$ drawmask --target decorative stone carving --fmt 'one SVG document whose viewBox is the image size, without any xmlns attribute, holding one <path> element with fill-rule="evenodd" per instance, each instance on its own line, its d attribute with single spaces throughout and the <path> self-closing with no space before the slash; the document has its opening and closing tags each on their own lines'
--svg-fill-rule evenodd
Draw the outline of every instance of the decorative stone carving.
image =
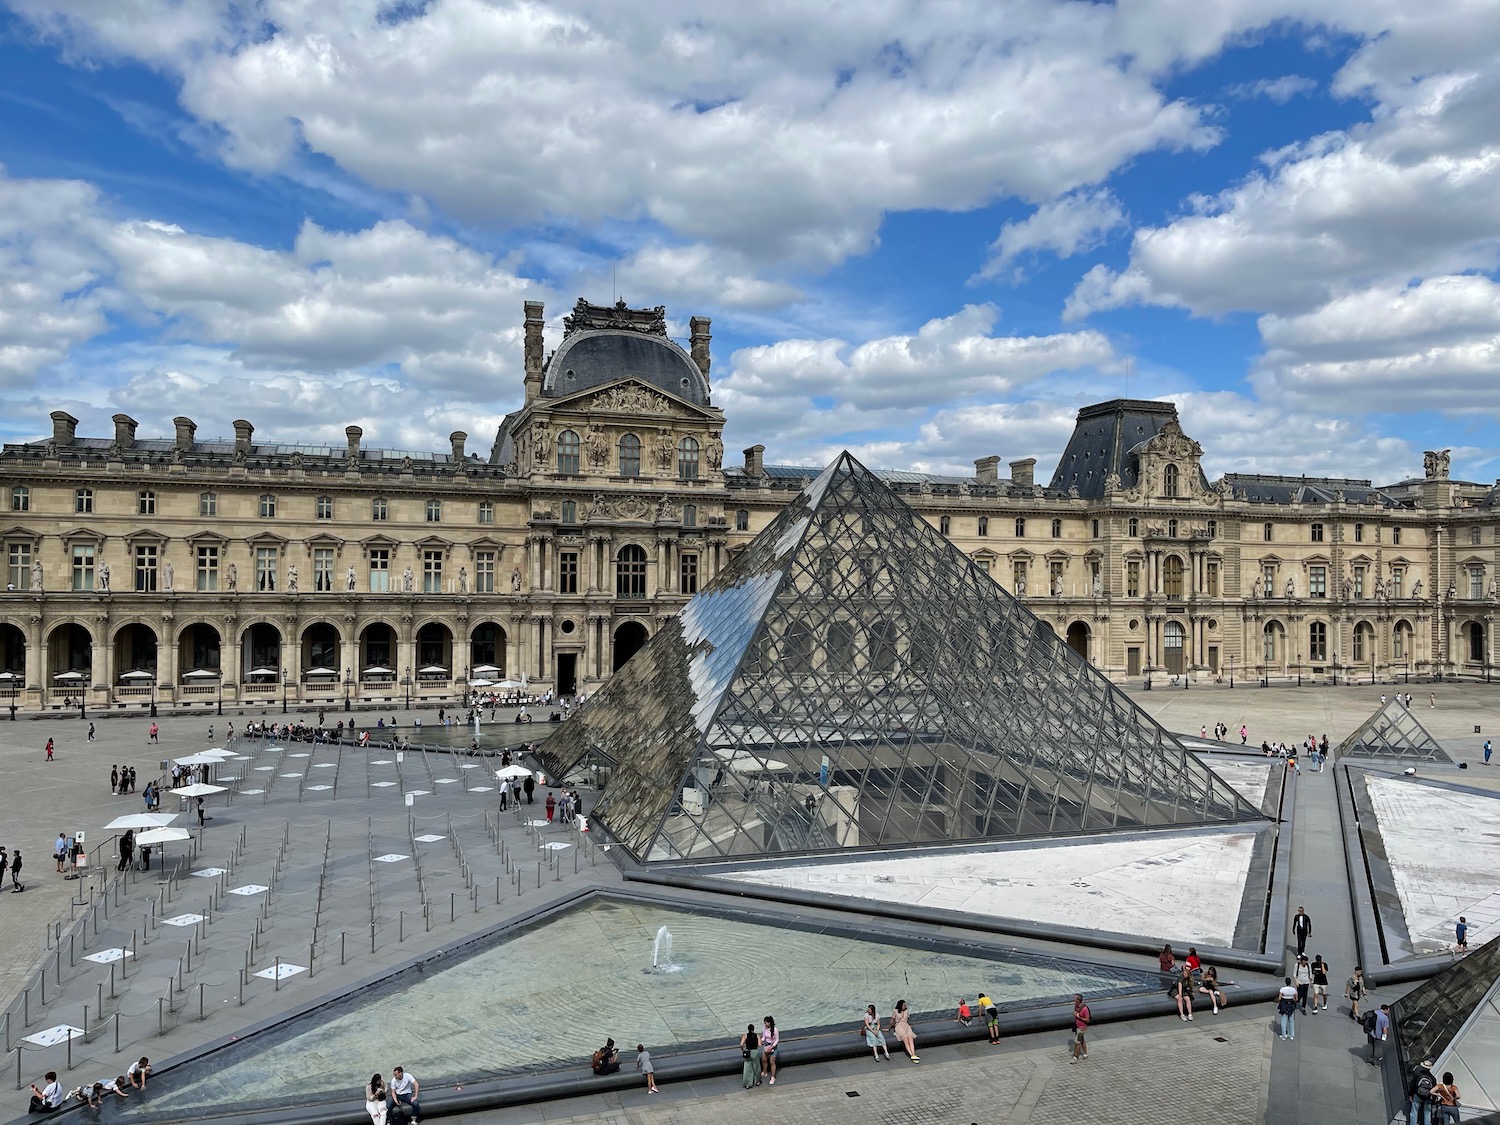
<svg viewBox="0 0 1500 1125">
<path fill-rule="evenodd" d="M 1439 451 L 1424 451 L 1424 474 L 1426 479 L 1448 479 L 1450 470 L 1450 456 L 1451 450 L 1446 449 Z"/>
<path fill-rule="evenodd" d="M 1285 592 L 1285 597 L 1291 599 L 1295 597 L 1295 588 L 1294 579 L 1289 576 L 1286 583 Z"/>
<path fill-rule="evenodd" d="M 631 495 L 620 499 L 615 507 L 618 518 L 634 520 L 646 519 L 650 513 L 651 509 L 648 501 L 640 496 Z"/>
<path fill-rule="evenodd" d="M 1063 595 L 1063 581 L 1061 575 L 1053 576 L 1051 592 L 1054 597 Z"/>
<path fill-rule="evenodd" d="M 414 592 L 414 574 L 409 566 L 404 569 L 402 580 L 402 591 L 408 593 Z"/>
<path fill-rule="evenodd" d="M 660 306 L 644 309 L 630 308 L 622 298 L 612 306 L 595 305 L 579 297 L 571 314 L 563 319 L 565 337 L 579 331 L 606 329 L 622 329 L 666 337 L 665 306 Z"/>
<path fill-rule="evenodd" d="M 595 468 L 603 468 L 609 463 L 610 444 L 601 426 L 597 424 L 590 424 L 584 440 L 584 444 L 588 463 Z"/>
<path fill-rule="evenodd" d="M 670 402 L 665 396 L 638 384 L 629 383 L 606 389 L 592 398 L 589 403 L 590 409 L 638 415 L 667 413 L 670 409 Z"/>
<path fill-rule="evenodd" d="M 39 559 L 34 561 L 31 570 L 31 589 L 35 592 L 41 592 L 44 588 L 44 574 L 42 565 Z M 107 563 L 100 570 L 103 582 L 101 589 L 107 590 Z"/>
<path fill-rule="evenodd" d="M 296 593 L 299 589 L 299 579 L 296 564 L 292 563 L 288 568 L 287 577 L 287 591 L 290 593 Z"/>
<path fill-rule="evenodd" d="M 1076 499 L 1080 498 L 1080 492 L 1076 484 L 1071 484 L 1067 491 L 1067 496 L 1071 499 Z"/>
<path fill-rule="evenodd" d="M 1112 493 L 1118 491 L 1121 486 L 1121 478 L 1117 472 L 1112 470 L 1106 475 L 1104 487 L 1106 494 Z"/>
<path fill-rule="evenodd" d="M 1261 577 L 1257 575 L 1252 584 L 1252 598 L 1259 599 L 1262 593 L 1262 582 Z"/>
<path fill-rule="evenodd" d="M 1027 584 L 1024 576 L 1018 576 L 1015 582 L 1015 592 L 1017 597 L 1025 597 L 1027 592 Z"/>
<path fill-rule="evenodd" d="M 401 472 L 405 474 L 413 473 L 414 465 L 413 459 L 408 455 L 402 457 L 401 466 Z"/>
<path fill-rule="evenodd" d="M 227 565 L 226 572 L 226 583 L 228 592 L 237 592 L 237 568 L 235 562 L 231 562 Z"/>
<path fill-rule="evenodd" d="M 670 431 L 661 428 L 653 440 L 652 447 L 656 466 L 659 472 L 665 474 L 671 470 L 676 450 L 676 443 Z"/>
<path fill-rule="evenodd" d="M 350 565 L 347 569 L 346 576 L 346 590 L 353 593 L 356 589 L 356 572 L 354 566 Z"/>
<path fill-rule="evenodd" d="M 164 592 L 170 592 L 173 590 L 174 578 L 174 570 L 173 565 L 169 559 L 164 563 L 162 571 L 162 588 Z"/>
<path fill-rule="evenodd" d="M 549 427 L 541 423 L 535 423 L 530 429 L 530 442 L 534 464 L 538 466 L 546 465 L 550 456 L 552 437 Z"/>
<path fill-rule="evenodd" d="M 466 594 L 468 591 L 468 578 L 465 566 L 460 566 L 458 571 L 457 580 L 457 589 L 459 594 Z"/>
<path fill-rule="evenodd" d="M 522 588 L 522 576 L 519 567 L 513 570 L 511 577 L 511 588 L 513 592 L 520 592 Z"/>
<path fill-rule="evenodd" d="M 613 514 L 612 506 L 603 494 L 596 493 L 590 504 L 588 518 L 598 520 L 611 518 Z"/>
<path fill-rule="evenodd" d="M 672 507 L 669 497 L 663 496 L 658 499 L 655 512 L 655 519 L 660 522 L 669 519 L 672 513 Z"/>
<path fill-rule="evenodd" d="M 715 472 L 721 469 L 724 450 L 723 442 L 718 431 L 712 431 L 709 436 L 706 445 L 706 451 L 709 470 Z"/>
<path fill-rule="evenodd" d="M 1420 578 L 1414 584 L 1412 590 L 1412 597 L 1419 600 L 1422 596 L 1423 583 Z M 1453 597 L 1453 590 L 1451 586 L 1449 595 L 1450 599 Z"/>
</svg>

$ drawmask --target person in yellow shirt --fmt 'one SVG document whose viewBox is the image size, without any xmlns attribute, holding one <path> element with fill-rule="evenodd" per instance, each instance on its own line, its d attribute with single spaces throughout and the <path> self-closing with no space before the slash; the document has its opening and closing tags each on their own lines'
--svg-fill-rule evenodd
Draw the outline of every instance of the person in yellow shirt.
<svg viewBox="0 0 1500 1125">
<path fill-rule="evenodd" d="M 999 1018 L 998 1011 L 994 1001 L 985 992 L 981 992 L 976 1001 L 984 1016 L 989 1037 L 989 1042 L 996 1045 L 1000 1042 Z"/>
</svg>

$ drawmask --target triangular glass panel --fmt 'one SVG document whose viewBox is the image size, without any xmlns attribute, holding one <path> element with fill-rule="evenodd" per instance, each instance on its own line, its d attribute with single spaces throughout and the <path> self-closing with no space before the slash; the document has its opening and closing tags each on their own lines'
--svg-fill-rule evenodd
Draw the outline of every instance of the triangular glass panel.
<svg viewBox="0 0 1500 1125">
<path fill-rule="evenodd" d="M 703 860 L 1248 821 L 1260 814 L 846 452 L 824 471 L 747 549 L 542 746 L 548 771 L 561 774 L 589 754 L 617 762 L 594 816 L 637 860 Z"/>
<path fill-rule="evenodd" d="M 1420 722 L 1410 708 L 1402 703 L 1398 694 L 1384 704 L 1340 745 L 1336 756 L 1343 757 L 1393 758 L 1448 763 L 1452 760 Z"/>
<path fill-rule="evenodd" d="M 1466 1105 L 1475 1106 L 1474 1095 L 1487 1087 L 1491 1101 L 1500 1095 L 1500 1059 L 1493 1050 L 1500 1031 L 1500 1011 L 1495 1007 L 1500 986 L 1500 938 L 1495 938 L 1418 986 L 1393 1004 L 1393 1018 L 1404 1063 L 1403 1074 L 1423 1059 L 1434 1059 L 1439 1076 L 1445 1068 L 1454 1072 Z"/>
</svg>

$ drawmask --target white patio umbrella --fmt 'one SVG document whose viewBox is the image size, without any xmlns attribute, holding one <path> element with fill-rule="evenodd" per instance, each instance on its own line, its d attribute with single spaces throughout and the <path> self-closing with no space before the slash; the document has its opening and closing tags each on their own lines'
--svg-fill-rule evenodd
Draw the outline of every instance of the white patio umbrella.
<svg viewBox="0 0 1500 1125">
<path fill-rule="evenodd" d="M 309 677 L 338 676 L 337 669 L 326 667 L 314 667 L 306 670 L 304 674 Z"/>
<path fill-rule="evenodd" d="M 491 664 L 481 664 L 471 668 L 471 673 L 475 675 L 484 676 L 488 676 L 500 672 L 500 668 Z"/>
<path fill-rule="evenodd" d="M 265 666 L 251 669 L 246 675 L 254 677 L 263 676 L 275 676 L 279 675 L 279 669 Z"/>
<path fill-rule="evenodd" d="M 196 783 L 169 791 L 178 796 L 186 798 L 205 796 L 227 791 L 227 787 L 203 783 Z"/>
<path fill-rule="evenodd" d="M 155 813 L 134 813 L 119 816 L 103 827 L 103 831 L 117 831 L 150 829 L 163 827 L 177 819 L 179 814 Z"/>
<path fill-rule="evenodd" d="M 364 668 L 361 672 L 361 676 L 392 676 L 395 674 L 393 669 L 381 666 L 371 666 Z"/>
<path fill-rule="evenodd" d="M 519 689 L 526 687 L 525 682 L 507 679 L 500 682 L 497 686 L 506 689 Z"/>
<path fill-rule="evenodd" d="M 733 772 L 739 773 L 772 772 L 788 769 L 787 763 L 772 759 L 762 760 L 752 757 L 733 759 L 729 764 L 729 769 Z"/>
<path fill-rule="evenodd" d="M 495 776 L 500 779 L 521 778 L 532 776 L 533 771 L 521 765 L 512 764 L 496 771 Z"/>
<path fill-rule="evenodd" d="M 71 681 L 82 680 L 84 677 L 81 672 L 73 671 L 66 671 L 54 674 L 53 678 L 56 680 L 67 680 Z"/>
<path fill-rule="evenodd" d="M 220 753 L 202 752 L 175 759 L 177 765 L 221 765 L 225 759 Z"/>
<path fill-rule="evenodd" d="M 8 683 L 23 679 L 24 676 L 11 672 L 0 673 L 0 682 Z"/>
<path fill-rule="evenodd" d="M 493 682 L 485 679 L 472 679 L 468 682 L 470 687 L 479 688 L 494 686 Z"/>
<path fill-rule="evenodd" d="M 191 838 L 191 833 L 186 828 L 172 827 L 160 827 L 138 832 L 135 838 L 135 843 L 139 846 L 146 846 L 185 841 Z"/>
<path fill-rule="evenodd" d="M 148 671 L 138 669 L 124 673 L 119 678 L 123 680 L 151 680 L 155 678 L 154 674 Z"/>
<path fill-rule="evenodd" d="M 222 760 L 226 760 L 236 756 L 234 752 L 221 747 L 215 747 L 198 753 L 203 756 L 214 756 Z"/>
<path fill-rule="evenodd" d="M 221 673 L 217 671 L 208 669 L 196 669 L 182 674 L 182 678 L 195 680 L 208 679 L 220 679 Z"/>
<path fill-rule="evenodd" d="M 430 665 L 418 669 L 418 674 L 444 675 L 448 675 L 448 669 L 442 666 Z"/>
</svg>

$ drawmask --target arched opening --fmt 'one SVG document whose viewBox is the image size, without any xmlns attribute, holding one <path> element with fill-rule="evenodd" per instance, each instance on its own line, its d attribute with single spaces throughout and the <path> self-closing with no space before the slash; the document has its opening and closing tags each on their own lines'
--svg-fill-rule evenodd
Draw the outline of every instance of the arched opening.
<svg viewBox="0 0 1500 1125">
<path fill-rule="evenodd" d="M 186 677 L 196 672 L 220 673 L 221 669 L 221 636 L 217 629 L 205 623 L 194 623 L 184 628 L 179 635 L 178 646 L 178 659 L 179 675 Z M 200 675 L 199 679 L 209 679 Z"/>
<path fill-rule="evenodd" d="M 241 643 L 241 678 L 244 682 L 265 684 L 279 678 L 282 666 L 281 648 L 282 640 L 280 630 L 268 622 L 256 622 L 244 631 Z"/>
<path fill-rule="evenodd" d="M 124 626 L 117 631 L 114 641 L 114 677 L 126 686 L 145 686 L 155 677 L 158 658 L 156 633 L 148 625 L 133 623 Z"/>
<path fill-rule="evenodd" d="M 1185 630 L 1181 622 L 1169 621 L 1163 626 L 1164 666 L 1168 674 L 1182 674 L 1185 670 Z"/>
<path fill-rule="evenodd" d="M 1179 600 L 1183 597 L 1184 589 L 1184 564 L 1182 558 L 1175 556 L 1168 556 L 1163 562 L 1162 576 L 1163 586 L 1163 593 L 1170 599 Z"/>
<path fill-rule="evenodd" d="M 1464 633 L 1467 651 L 1466 660 L 1472 663 L 1486 663 L 1485 626 L 1477 622 L 1471 622 L 1464 626 Z"/>
<path fill-rule="evenodd" d="M 26 638 L 24 632 L 16 626 L 8 624 L 0 624 L 0 673 L 9 676 L 9 680 L 1 681 L 6 688 L 18 688 L 24 685 L 26 665 Z"/>
<path fill-rule="evenodd" d="M 648 638 L 647 629 L 641 622 L 627 621 L 617 628 L 614 635 L 613 670 L 617 672 L 644 646 Z"/>
<path fill-rule="evenodd" d="M 869 630 L 870 656 L 870 668 L 877 673 L 889 673 L 895 670 L 897 655 L 897 633 L 895 623 L 888 621 L 876 621 Z"/>
<path fill-rule="evenodd" d="M 564 430 L 558 437 L 556 448 L 557 470 L 559 474 L 578 475 L 580 471 L 580 454 L 581 442 L 578 434 L 571 430 Z"/>
<path fill-rule="evenodd" d="M 506 668 L 506 645 L 507 637 L 504 629 L 495 622 L 484 622 L 472 628 L 470 640 L 470 660 L 469 665 L 472 678 L 497 681 L 505 678 Z"/>
<path fill-rule="evenodd" d="M 48 643 L 48 673 L 51 686 L 60 689 L 81 686 L 91 681 L 92 661 L 92 636 L 88 629 L 76 623 L 59 625 L 50 635 Z"/>
<path fill-rule="evenodd" d="M 1265 624 L 1262 633 L 1262 663 L 1269 665 L 1279 665 L 1284 662 L 1285 642 L 1284 630 L 1278 622 L 1272 621 Z"/>
<path fill-rule="evenodd" d="M 453 674 L 453 636 L 451 630 L 441 623 L 431 622 L 419 628 L 416 639 L 417 679 L 421 681 L 446 681 L 451 679 Z"/>
<path fill-rule="evenodd" d="M 337 682 L 341 674 L 342 664 L 341 640 L 337 628 L 329 622 L 317 622 L 304 629 L 301 641 L 301 664 L 303 680 L 315 684 L 329 684 Z"/>
<path fill-rule="evenodd" d="M 1180 475 L 1178 466 L 1174 464 L 1167 464 L 1163 472 L 1163 495 L 1168 498 L 1175 498 L 1179 496 L 1180 486 Z"/>
<path fill-rule="evenodd" d="M 1089 657 L 1090 629 L 1083 621 L 1076 621 L 1067 627 L 1066 640 L 1069 647 L 1083 659 L 1087 661 Z"/>
<path fill-rule="evenodd" d="M 812 631 L 807 624 L 799 620 L 792 620 L 786 625 L 781 638 L 781 649 L 780 662 L 786 672 L 803 674 L 812 672 L 815 658 L 815 639 Z"/>
<path fill-rule="evenodd" d="M 373 622 L 365 627 L 360 634 L 358 654 L 358 675 L 360 679 L 391 679 L 395 677 L 396 635 L 394 629 L 384 622 Z"/>
<path fill-rule="evenodd" d="M 689 436 L 681 439 L 678 445 L 677 460 L 678 480 L 688 481 L 698 479 L 699 471 L 700 443 L 694 438 Z"/>
<path fill-rule="evenodd" d="M 1314 664 L 1326 662 L 1328 658 L 1328 645 L 1327 641 L 1328 631 L 1326 623 L 1318 621 L 1309 623 L 1308 630 L 1308 660 Z"/>
<path fill-rule="evenodd" d="M 1412 626 L 1409 621 L 1403 619 L 1395 623 L 1392 634 L 1392 660 L 1396 662 L 1409 663 L 1414 659 L 1414 635 Z"/>
<path fill-rule="evenodd" d="M 624 478 L 638 478 L 641 474 L 641 441 L 634 433 L 626 433 L 619 439 L 618 448 L 619 475 Z"/>
<path fill-rule="evenodd" d="M 834 622 L 828 626 L 826 638 L 826 666 L 829 671 L 836 673 L 852 673 L 855 669 L 856 631 L 852 624 L 845 622 Z"/>
<path fill-rule="evenodd" d="M 635 544 L 627 544 L 618 551 L 616 561 L 616 597 L 636 599 L 646 597 L 646 580 L 647 558 L 643 548 Z"/>
<path fill-rule="evenodd" d="M 1369 665 L 1374 664 L 1376 651 L 1374 627 L 1368 622 L 1360 622 L 1355 627 L 1352 639 L 1352 655 L 1351 662 L 1356 665 Z"/>
</svg>

